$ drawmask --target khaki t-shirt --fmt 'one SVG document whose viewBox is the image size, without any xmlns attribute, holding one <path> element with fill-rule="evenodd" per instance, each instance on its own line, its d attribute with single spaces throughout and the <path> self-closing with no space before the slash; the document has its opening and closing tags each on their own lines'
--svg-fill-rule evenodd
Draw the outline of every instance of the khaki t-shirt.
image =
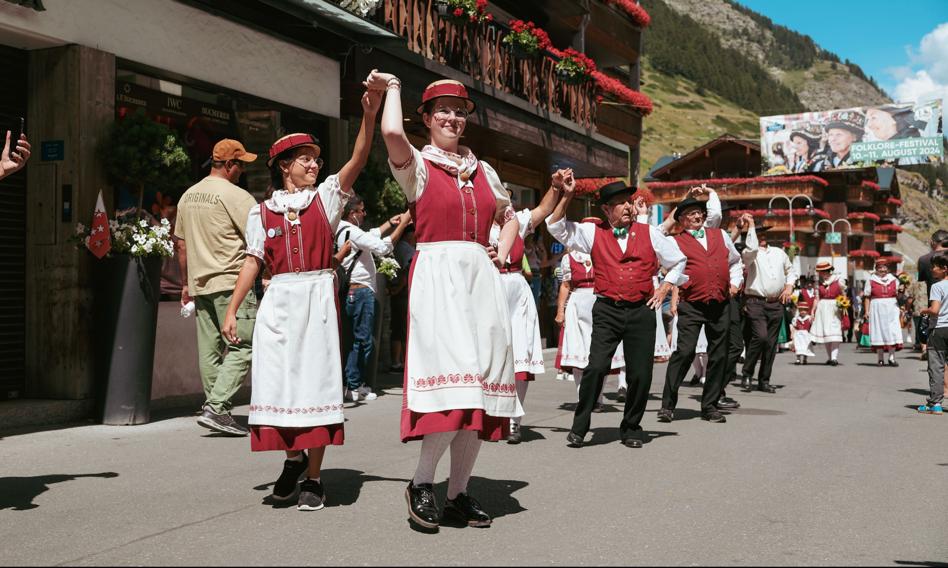
<svg viewBox="0 0 948 568">
<path fill-rule="evenodd" d="M 233 290 L 245 256 L 245 228 L 250 209 L 258 204 L 248 192 L 224 179 L 216 177 L 206 177 L 185 192 L 178 203 L 175 236 L 184 240 L 186 245 L 189 293 L 194 296 Z"/>
</svg>

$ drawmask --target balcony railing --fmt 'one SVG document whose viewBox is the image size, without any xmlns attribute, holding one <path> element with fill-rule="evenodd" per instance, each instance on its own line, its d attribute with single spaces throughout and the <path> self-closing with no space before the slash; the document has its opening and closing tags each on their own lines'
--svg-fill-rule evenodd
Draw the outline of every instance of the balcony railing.
<svg viewBox="0 0 948 568">
<path fill-rule="evenodd" d="M 709 186 L 716 190 L 722 200 L 737 201 L 769 200 L 773 196 L 782 194 L 790 196 L 800 194 L 808 195 L 814 202 L 822 201 L 824 188 L 820 183 L 803 180 L 787 180 L 781 181 L 777 178 L 771 178 L 764 182 L 755 182 L 753 178 L 734 178 L 733 180 L 717 179 L 670 182 L 650 182 L 646 185 L 654 194 L 658 203 L 677 203 L 685 197 L 693 186 L 706 182 Z"/>
<path fill-rule="evenodd" d="M 384 0 L 381 24 L 407 39 L 407 46 L 410 51 L 463 72 L 490 87 L 519 97 L 542 110 L 558 114 L 586 128 L 592 127 L 596 121 L 596 107 L 595 88 L 592 82 L 572 84 L 559 80 L 555 71 L 556 61 L 550 56 L 540 55 L 523 59 L 515 57 L 502 41 L 507 34 L 507 28 L 495 22 L 476 24 L 455 23 L 452 19 L 438 17 L 433 0 Z"/>
<path fill-rule="evenodd" d="M 874 206 L 873 211 L 881 217 L 890 219 L 896 216 L 898 212 L 899 207 L 895 204 L 884 202 L 877 202 Z"/>
<path fill-rule="evenodd" d="M 875 199 L 875 190 L 864 185 L 852 186 L 847 187 L 847 201 L 850 206 L 868 206 L 872 205 Z"/>
</svg>

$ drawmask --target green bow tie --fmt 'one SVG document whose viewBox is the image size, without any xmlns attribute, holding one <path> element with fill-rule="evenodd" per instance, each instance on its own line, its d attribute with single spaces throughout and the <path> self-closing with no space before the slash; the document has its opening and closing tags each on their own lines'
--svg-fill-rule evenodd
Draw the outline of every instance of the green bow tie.
<svg viewBox="0 0 948 568">
<path fill-rule="evenodd" d="M 693 237 L 697 238 L 701 238 L 705 237 L 705 233 L 704 229 L 701 229 L 693 231 L 689 231 Z"/>
<path fill-rule="evenodd" d="M 628 234 L 628 229 L 626 228 L 614 228 L 613 231 L 615 238 L 623 238 L 627 236 Z"/>
</svg>

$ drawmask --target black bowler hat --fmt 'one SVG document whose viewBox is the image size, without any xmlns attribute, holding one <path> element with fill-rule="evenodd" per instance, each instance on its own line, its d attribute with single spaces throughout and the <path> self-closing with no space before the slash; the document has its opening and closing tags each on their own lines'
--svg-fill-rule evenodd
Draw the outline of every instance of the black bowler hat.
<svg viewBox="0 0 948 568">
<path fill-rule="evenodd" d="M 616 196 L 624 194 L 632 195 L 637 191 L 636 187 L 627 186 L 623 181 L 615 181 L 603 186 L 599 190 L 599 204 L 603 205 Z"/>
<path fill-rule="evenodd" d="M 707 211 L 707 205 L 705 201 L 698 200 L 693 197 L 688 196 L 679 203 L 675 210 L 674 215 L 675 221 L 678 221 L 684 210 L 698 206 L 706 215 Z"/>
</svg>

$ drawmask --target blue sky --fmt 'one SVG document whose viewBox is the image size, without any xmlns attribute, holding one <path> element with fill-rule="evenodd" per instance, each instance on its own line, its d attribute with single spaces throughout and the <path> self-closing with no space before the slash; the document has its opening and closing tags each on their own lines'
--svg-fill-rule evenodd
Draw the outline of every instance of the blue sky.
<svg viewBox="0 0 948 568">
<path fill-rule="evenodd" d="M 742 4 L 768 17 L 776 23 L 812 37 L 822 48 L 835 53 L 843 60 L 850 59 L 876 80 L 892 97 L 904 98 L 928 89 L 948 88 L 948 0 L 811 0 L 737 0 Z"/>
</svg>

